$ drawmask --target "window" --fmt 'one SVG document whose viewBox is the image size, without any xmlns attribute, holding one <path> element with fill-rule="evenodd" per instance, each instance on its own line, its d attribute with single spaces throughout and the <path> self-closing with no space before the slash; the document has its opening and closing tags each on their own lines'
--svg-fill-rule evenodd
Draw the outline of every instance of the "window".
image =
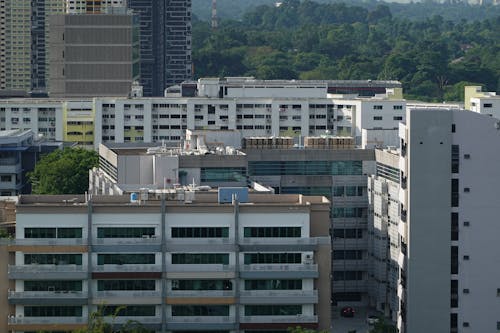
<svg viewBox="0 0 500 333">
<path fill-rule="evenodd" d="M 244 227 L 244 237 L 272 237 L 279 238 L 284 237 L 282 238 L 290 237 L 288 238 L 295 237 L 301 237 L 301 227 Z"/>
<path fill-rule="evenodd" d="M 229 316 L 229 305 L 172 305 L 172 316 L 190 316 L 194 317 L 213 316 Z"/>
<path fill-rule="evenodd" d="M 362 175 L 362 161 L 256 161 L 254 162 L 249 162 L 249 168 L 248 172 L 250 176 L 261 176 L 265 175 L 269 176 L 274 175 Z"/>
<path fill-rule="evenodd" d="M 155 280 L 97 280 L 98 287 L 97 291 L 138 291 L 136 290 L 155 291 Z"/>
<path fill-rule="evenodd" d="M 403 117 L 401 116 L 395 116 L 394 115 L 393 120 L 398 121 L 402 121 L 403 119 Z"/>
<path fill-rule="evenodd" d="M 374 121 L 378 121 L 383 120 L 383 117 L 381 116 L 374 116 L 373 119 Z"/>
<path fill-rule="evenodd" d="M 298 315 L 302 314 L 302 305 L 245 305 L 245 316 L 291 316 Z"/>
<path fill-rule="evenodd" d="M 189 228 L 173 227 L 171 231 L 172 238 L 229 238 L 229 227 L 193 227 Z"/>
<path fill-rule="evenodd" d="M 403 106 L 401 105 L 394 105 L 393 108 L 395 110 L 402 110 L 403 108 Z"/>
<path fill-rule="evenodd" d="M 459 237 L 459 232 L 458 213 L 454 212 L 452 212 L 451 215 L 451 240 L 454 241 L 458 241 Z"/>
<path fill-rule="evenodd" d="M 469 322 L 464 322 L 463 325 L 463 327 L 470 327 L 470 326 Z"/>
<path fill-rule="evenodd" d="M 150 253 L 140 254 L 135 253 L 125 254 L 109 253 L 111 254 L 98 254 L 98 265 L 115 264 L 115 265 L 130 264 L 155 264 L 155 255 Z"/>
<path fill-rule="evenodd" d="M 451 280 L 451 308 L 455 308 L 458 307 L 458 280 Z"/>
<path fill-rule="evenodd" d="M 483 106 L 485 108 L 492 108 L 492 103 L 484 103 Z"/>
<path fill-rule="evenodd" d="M 82 317 L 82 306 L 24 306 L 24 316 L 27 317 Z"/>
<path fill-rule="evenodd" d="M 82 291 L 82 281 L 76 280 L 64 280 L 60 281 L 52 280 L 24 280 L 24 291 L 51 291 L 55 292 L 62 291 Z"/>
<path fill-rule="evenodd" d="M 10 175 L 4 175 L 0 176 L 0 181 L 3 182 L 11 182 L 12 178 L 12 176 Z"/>
<path fill-rule="evenodd" d="M 464 255 L 463 258 L 463 260 L 469 260 L 470 258 L 470 256 L 468 255 Z"/>
<path fill-rule="evenodd" d="M 359 260 L 363 259 L 363 251 L 361 250 L 334 250 L 333 253 L 333 259 L 344 260 Z"/>
<path fill-rule="evenodd" d="M 193 253 L 172 253 L 172 264 L 218 264 L 229 265 L 229 254 L 225 253 L 199 253 L 201 254 Z"/>
<path fill-rule="evenodd" d="M 382 110 L 383 108 L 383 106 L 381 105 L 373 105 L 373 109 L 376 110 Z"/>
<path fill-rule="evenodd" d="M 39 264 L 64 265 L 82 265 L 82 254 L 57 254 L 52 253 L 48 254 L 24 254 L 24 265 Z"/>
<path fill-rule="evenodd" d="M 156 310 L 154 305 L 129 305 L 125 307 L 121 306 L 113 305 L 108 305 L 103 308 L 103 316 L 114 316 L 115 314 L 119 317 L 130 317 L 139 316 L 143 317 L 148 316 L 146 317 L 156 316 Z"/>
<path fill-rule="evenodd" d="M 244 253 L 244 263 L 247 264 L 300 264 L 302 260 L 301 259 L 301 253 Z"/>
<path fill-rule="evenodd" d="M 99 227 L 97 231 L 97 238 L 138 238 L 151 237 L 155 235 L 155 227 Z"/>
<path fill-rule="evenodd" d="M 172 290 L 233 290 L 233 283 L 229 280 L 172 280 Z"/>
<path fill-rule="evenodd" d="M 464 154 L 464 159 L 470 159 L 470 154 Z"/>
<path fill-rule="evenodd" d="M 201 168 L 201 175 L 200 173 L 201 182 L 240 182 L 246 180 L 246 167 L 228 167 L 226 168 Z"/>
<path fill-rule="evenodd" d="M 458 274 L 458 246 L 451 246 L 451 274 Z"/>
<path fill-rule="evenodd" d="M 336 238 L 357 239 L 361 239 L 363 236 L 363 230 L 361 229 L 354 228 L 342 229 L 336 228 L 334 229 L 333 230 L 333 237 Z"/>
<path fill-rule="evenodd" d="M 470 192 L 470 188 L 466 187 L 465 186 L 464 191 L 465 193 L 469 193 Z"/>
<path fill-rule="evenodd" d="M 459 145 L 452 145 L 451 150 L 451 169 L 452 173 L 459 173 L 459 164 L 460 156 Z"/>
<path fill-rule="evenodd" d="M 245 280 L 245 290 L 302 290 L 302 280 L 298 279 L 290 280 L 276 280 Z"/>
<path fill-rule="evenodd" d="M 363 278 L 363 271 L 334 271 L 332 277 L 334 281 L 345 281 L 362 280 Z"/>
<path fill-rule="evenodd" d="M 452 179 L 451 188 L 451 206 L 454 207 L 458 207 L 459 205 L 459 180 L 457 179 Z"/>
<path fill-rule="evenodd" d="M 456 125 L 454 124 L 452 124 L 452 130 L 451 128 L 453 134 L 454 133 L 456 132 Z"/>
</svg>

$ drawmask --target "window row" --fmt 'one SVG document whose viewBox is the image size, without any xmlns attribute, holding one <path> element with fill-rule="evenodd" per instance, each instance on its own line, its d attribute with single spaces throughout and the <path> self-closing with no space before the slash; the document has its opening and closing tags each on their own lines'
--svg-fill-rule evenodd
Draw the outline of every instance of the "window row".
<svg viewBox="0 0 500 333">
<path fill-rule="evenodd" d="M 97 291 L 132 291 L 136 290 L 147 291 L 155 291 L 155 280 L 97 280 Z"/>
<path fill-rule="evenodd" d="M 229 254 L 221 253 L 203 253 L 199 254 L 193 253 L 173 253 L 172 256 L 172 264 L 218 264 L 229 265 Z"/>
<path fill-rule="evenodd" d="M 248 172 L 250 176 L 265 175 L 362 175 L 362 161 L 257 161 L 255 162 L 249 162 L 249 168 Z"/>
<path fill-rule="evenodd" d="M 172 227 L 171 230 L 171 237 L 174 238 L 229 238 L 229 227 L 189 227 L 185 228 L 177 227 Z"/>
<path fill-rule="evenodd" d="M 300 264 L 302 260 L 302 256 L 301 253 L 244 253 L 244 264 Z"/>
<path fill-rule="evenodd" d="M 302 280 L 298 279 L 281 280 L 277 279 L 273 279 L 271 280 L 245 280 L 245 290 L 302 290 Z"/>
<path fill-rule="evenodd" d="M 345 186 L 341 185 L 343 186 L 333 186 L 333 197 L 350 196 L 363 196 L 364 190 L 367 187 L 363 186 Z"/>
<path fill-rule="evenodd" d="M 172 290 L 229 290 L 233 290 L 233 283 L 229 280 L 172 280 Z"/>
<path fill-rule="evenodd" d="M 244 237 L 260 237 L 267 238 L 265 237 L 275 238 L 279 238 L 283 237 L 284 238 L 301 237 L 301 227 L 244 227 Z"/>
<path fill-rule="evenodd" d="M 24 228 L 24 237 L 27 238 L 82 238 L 82 228 Z"/>
<path fill-rule="evenodd" d="M 24 264 L 27 265 L 37 264 L 62 265 L 82 265 L 82 254 L 58 254 L 51 253 L 47 254 L 24 254 Z"/>
</svg>

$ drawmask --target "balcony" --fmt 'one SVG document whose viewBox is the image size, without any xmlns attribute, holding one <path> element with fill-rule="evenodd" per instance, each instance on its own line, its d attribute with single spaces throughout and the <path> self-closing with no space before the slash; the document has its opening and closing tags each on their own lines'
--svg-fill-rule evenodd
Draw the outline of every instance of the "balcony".
<svg viewBox="0 0 500 333">
<path fill-rule="evenodd" d="M 240 292 L 240 300 L 242 304 L 313 304 L 318 303 L 318 290 L 244 290 Z"/>
<path fill-rule="evenodd" d="M 161 252 L 161 239 L 154 237 L 144 237 L 142 238 L 101 238 L 93 239 L 93 251 L 98 252 L 123 252 L 132 251 L 155 252 Z"/>
<path fill-rule="evenodd" d="M 92 268 L 93 272 L 162 272 L 162 268 L 161 265 L 147 264 L 125 264 L 121 265 L 109 264 L 104 265 L 94 265 Z"/>
<path fill-rule="evenodd" d="M 10 317 L 8 320 L 9 325 L 39 325 L 48 324 L 52 325 L 56 324 L 85 324 L 89 321 L 87 317 L 23 317 L 22 315 L 18 315 L 18 317 Z"/>
<path fill-rule="evenodd" d="M 235 290 L 173 290 L 167 292 L 167 297 L 177 298 L 202 297 L 235 297 Z"/>
<path fill-rule="evenodd" d="M 79 246 L 83 246 L 87 245 L 87 239 L 75 238 L 62 238 L 58 239 L 52 238 L 51 239 L 45 238 L 46 239 L 38 238 L 29 238 L 27 239 L 14 239 L 10 241 L 9 245 L 30 246 Z"/>
<path fill-rule="evenodd" d="M 8 298 L 10 304 L 31 305 L 82 305 L 87 304 L 87 293 L 79 291 L 9 291 Z"/>
<path fill-rule="evenodd" d="M 244 238 L 240 240 L 241 251 L 313 251 L 317 249 L 318 243 L 318 238 Z"/>
<path fill-rule="evenodd" d="M 237 330 L 236 320 L 234 317 L 226 316 L 167 316 L 167 330 L 207 330 L 211 329 L 222 330 Z"/>
<path fill-rule="evenodd" d="M 231 272 L 235 270 L 235 265 L 209 264 L 167 264 L 166 267 L 167 272 Z"/>
<path fill-rule="evenodd" d="M 194 239 L 174 239 L 167 239 L 167 251 L 173 252 L 177 252 L 201 250 L 205 251 L 208 245 L 212 251 L 233 252 L 236 251 L 236 246 L 233 239 L 229 238 L 204 238 L 196 240 Z"/>
<path fill-rule="evenodd" d="M 60 279 L 62 274 L 67 279 L 87 279 L 87 267 L 80 265 L 42 265 L 34 264 L 32 265 L 8 265 L 8 273 L 9 279 L 32 279 L 36 277 L 36 279 Z"/>
<path fill-rule="evenodd" d="M 293 315 L 291 316 L 242 316 L 240 320 L 241 323 L 318 323 L 318 317 L 311 315 Z"/>
<path fill-rule="evenodd" d="M 240 276 L 245 279 L 252 278 L 316 278 L 319 276 L 317 264 L 253 264 L 249 265 L 240 265 Z"/>
</svg>

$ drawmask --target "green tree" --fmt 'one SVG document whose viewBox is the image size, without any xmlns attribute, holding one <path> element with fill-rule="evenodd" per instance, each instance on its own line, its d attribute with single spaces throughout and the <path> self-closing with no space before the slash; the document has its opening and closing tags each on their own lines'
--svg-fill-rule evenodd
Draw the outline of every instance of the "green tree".
<svg viewBox="0 0 500 333">
<path fill-rule="evenodd" d="M 32 185 L 32 192 L 35 194 L 83 194 L 88 188 L 88 173 L 90 169 L 98 165 L 98 154 L 94 151 L 87 150 L 82 148 L 66 148 L 63 150 L 57 150 L 43 157 L 36 165 L 34 171 L 28 174 L 29 181 Z"/>
<path fill-rule="evenodd" d="M 379 318 L 379 320 L 370 331 L 370 333 L 397 333 L 397 328 L 393 325 L 392 324 L 385 321 L 384 318 Z"/>
</svg>

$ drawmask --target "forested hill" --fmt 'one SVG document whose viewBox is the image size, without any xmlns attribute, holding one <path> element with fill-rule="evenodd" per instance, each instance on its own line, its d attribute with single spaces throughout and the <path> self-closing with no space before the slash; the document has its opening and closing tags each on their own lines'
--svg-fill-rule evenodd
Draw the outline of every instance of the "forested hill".
<svg viewBox="0 0 500 333">
<path fill-rule="evenodd" d="M 422 20 L 436 15 L 440 15 L 446 20 L 451 20 L 457 22 L 463 20 L 481 20 L 495 17 L 500 14 L 500 6 L 486 6 L 470 5 L 466 3 L 455 3 L 460 1 L 449 0 L 442 3 L 438 3 L 426 0 L 422 1 L 406 1 L 410 3 L 385 2 L 376 0 L 344 0 L 347 4 L 362 7 L 366 9 L 371 10 L 382 4 L 387 5 L 394 16 L 406 19 L 415 20 Z M 261 5 L 274 6 L 276 2 L 282 2 L 282 0 L 217 0 L 218 16 L 222 19 L 231 19 L 238 20 L 242 19 L 244 13 Z M 193 12 L 198 18 L 208 21 L 211 15 L 211 0 L 192 0 Z M 333 4 L 344 2 L 341 0 L 317 0 L 316 2 Z"/>
<path fill-rule="evenodd" d="M 214 32 L 210 30 L 208 22 L 194 20 L 193 25 L 193 55 L 196 77 L 252 75 L 264 79 L 393 79 L 403 81 L 406 97 L 428 100 L 459 100 L 464 83 L 481 83 L 490 91 L 500 91 L 500 15 L 480 21 L 454 22 L 435 16 L 419 21 L 404 19 L 393 14 L 388 6 L 378 5 L 370 9 L 338 3 L 332 4 L 322 4 L 309 1 L 285 0 L 281 6 L 260 6 L 244 14 L 241 20 L 221 20 L 219 29 Z"/>
</svg>

